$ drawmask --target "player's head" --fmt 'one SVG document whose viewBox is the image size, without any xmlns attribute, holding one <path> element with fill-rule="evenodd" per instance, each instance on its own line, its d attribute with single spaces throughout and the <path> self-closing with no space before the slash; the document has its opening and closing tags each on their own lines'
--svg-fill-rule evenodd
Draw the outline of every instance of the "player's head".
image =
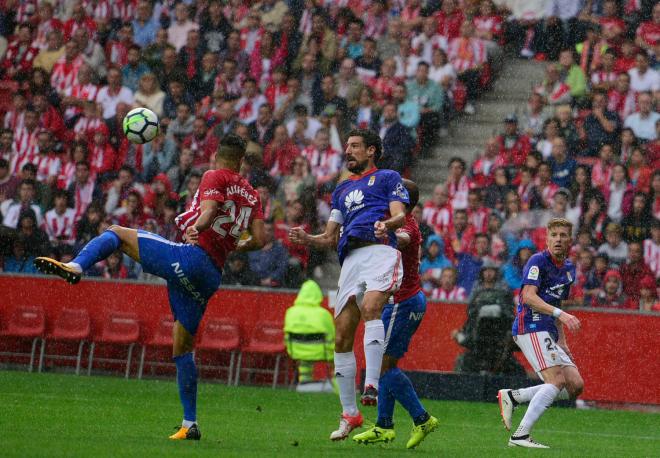
<svg viewBox="0 0 660 458">
<path fill-rule="evenodd" d="M 419 199 L 419 191 L 416 183 L 411 180 L 407 179 L 402 179 L 403 183 L 408 192 L 409 196 L 409 202 L 406 206 L 406 212 L 410 214 L 417 204 Z"/>
<path fill-rule="evenodd" d="M 345 155 L 347 169 L 354 174 L 359 174 L 374 167 L 376 162 L 380 159 L 382 152 L 382 143 L 381 139 L 377 133 L 368 129 L 355 129 L 349 132 Z"/>
<path fill-rule="evenodd" d="M 566 258 L 571 244 L 573 224 L 568 220 L 564 218 L 552 218 L 547 225 L 547 247 L 552 256 L 562 260 Z"/>
<path fill-rule="evenodd" d="M 234 168 L 237 172 L 240 167 L 241 162 L 245 154 L 246 144 L 244 140 L 236 134 L 231 133 L 224 136 L 220 142 L 216 156 L 216 165 L 218 168 L 223 167 Z"/>
</svg>

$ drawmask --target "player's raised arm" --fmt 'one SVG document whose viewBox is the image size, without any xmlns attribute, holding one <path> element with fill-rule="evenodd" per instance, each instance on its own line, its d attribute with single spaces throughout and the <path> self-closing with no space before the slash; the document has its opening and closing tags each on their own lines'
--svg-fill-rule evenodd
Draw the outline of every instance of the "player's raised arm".
<svg viewBox="0 0 660 458">
<path fill-rule="evenodd" d="M 319 248 L 332 248 L 336 246 L 337 242 L 337 237 L 339 233 L 340 223 L 332 219 L 332 215 L 330 220 L 329 220 L 323 233 L 315 235 L 308 234 L 305 230 L 300 227 L 294 227 L 289 232 L 289 239 L 292 243 Z"/>
<path fill-rule="evenodd" d="M 218 201 L 212 200 L 203 200 L 200 204 L 200 215 L 194 225 L 190 226 L 186 229 L 186 239 L 188 243 L 195 244 L 198 242 L 199 234 L 211 227 L 212 224 L 217 215 L 219 205 Z"/>
<path fill-rule="evenodd" d="M 266 244 L 265 227 L 264 220 L 260 218 L 254 218 L 250 225 L 249 230 L 250 236 L 246 239 L 239 241 L 236 250 L 242 252 L 252 251 L 261 249 Z"/>
<path fill-rule="evenodd" d="M 538 295 L 538 286 L 527 284 L 523 286 L 522 295 L 522 299 L 523 303 L 529 306 L 534 310 L 540 313 L 551 315 L 567 326 L 570 331 L 577 331 L 580 327 L 580 321 L 574 316 L 560 309 L 549 304 Z"/>
</svg>

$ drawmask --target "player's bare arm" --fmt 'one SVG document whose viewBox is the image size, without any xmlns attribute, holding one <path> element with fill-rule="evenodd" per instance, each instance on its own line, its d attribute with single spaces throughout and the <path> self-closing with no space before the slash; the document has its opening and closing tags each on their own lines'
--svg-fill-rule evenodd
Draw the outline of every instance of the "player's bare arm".
<svg viewBox="0 0 660 458">
<path fill-rule="evenodd" d="M 391 217 L 383 221 L 378 221 L 374 224 L 375 232 L 375 236 L 378 238 L 383 238 L 387 236 L 388 232 L 398 229 L 404 226 L 405 222 L 405 217 L 406 211 L 404 202 L 394 201 L 389 203 Z"/>
<path fill-rule="evenodd" d="M 522 292 L 522 299 L 524 303 L 528 305 L 534 310 L 540 313 L 554 316 L 558 319 L 560 323 L 564 324 L 573 332 L 577 331 L 580 327 L 580 322 L 576 317 L 549 304 L 542 299 L 538 294 L 538 287 L 533 285 L 524 285 Z"/>
<path fill-rule="evenodd" d="M 337 236 L 339 233 L 340 224 L 334 221 L 328 221 L 325 231 L 323 233 L 315 235 L 308 234 L 305 230 L 300 227 L 292 228 L 289 232 L 289 240 L 293 243 L 321 249 L 328 248 L 333 248 L 337 243 Z"/>
<path fill-rule="evenodd" d="M 249 229 L 249 237 L 245 239 L 240 240 L 237 245 L 236 251 L 243 252 L 259 250 L 265 245 L 265 225 L 263 219 L 254 219 L 251 223 Z"/>
<path fill-rule="evenodd" d="M 200 215 L 194 225 L 190 226 L 186 229 L 186 242 L 193 244 L 198 244 L 199 234 L 208 229 L 212 224 L 217 214 L 219 206 L 219 202 L 212 200 L 203 200 L 200 205 Z"/>
</svg>

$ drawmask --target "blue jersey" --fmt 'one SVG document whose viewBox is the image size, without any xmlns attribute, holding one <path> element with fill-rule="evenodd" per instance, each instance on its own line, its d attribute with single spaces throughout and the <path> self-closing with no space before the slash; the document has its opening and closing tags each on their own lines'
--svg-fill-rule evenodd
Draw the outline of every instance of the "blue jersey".
<svg viewBox="0 0 660 458">
<path fill-rule="evenodd" d="M 397 201 L 407 204 L 409 200 L 408 193 L 404 186 L 400 175 L 396 171 L 374 168 L 358 176 L 351 177 L 338 185 L 332 195 L 332 203 L 333 215 L 331 219 L 343 225 L 338 245 L 338 253 L 341 264 L 349 251 L 348 240 L 353 239 L 364 242 L 386 243 L 396 249 L 396 235 L 392 230 L 386 239 L 380 240 L 375 237 L 374 230 L 374 224 L 389 217 L 389 204 L 393 201 Z"/>
<path fill-rule="evenodd" d="M 576 271 L 574 264 L 566 259 L 560 266 L 554 262 L 549 252 L 545 250 L 530 257 L 523 270 L 523 278 L 518 301 L 516 317 L 513 324 L 512 334 L 516 335 L 535 332 L 548 331 L 556 341 L 559 334 L 553 316 L 537 312 L 522 302 L 522 288 L 526 285 L 532 285 L 538 288 L 537 295 L 551 306 L 560 307 L 562 301 L 568 298 L 571 284 L 575 281 Z"/>
</svg>

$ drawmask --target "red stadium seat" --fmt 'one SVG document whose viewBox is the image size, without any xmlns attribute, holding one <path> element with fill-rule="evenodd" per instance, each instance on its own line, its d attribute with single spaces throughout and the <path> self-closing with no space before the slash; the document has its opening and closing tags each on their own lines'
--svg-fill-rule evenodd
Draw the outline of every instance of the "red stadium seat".
<svg viewBox="0 0 660 458">
<path fill-rule="evenodd" d="M 199 365 L 199 369 L 215 369 L 213 368 L 227 369 L 228 374 L 227 379 L 227 384 L 230 385 L 234 368 L 236 354 L 240 348 L 240 329 L 237 320 L 215 319 L 209 319 L 206 324 L 201 333 L 200 340 L 196 346 L 196 350 L 201 351 L 207 351 L 217 353 L 230 353 L 230 357 L 229 366 Z"/>
<path fill-rule="evenodd" d="M 140 332 L 140 328 L 137 315 L 132 313 L 111 313 L 108 318 L 104 323 L 100 336 L 91 342 L 88 361 L 88 375 L 91 374 L 96 344 L 124 345 L 128 347 L 128 352 L 126 360 L 125 378 L 129 378 L 133 349 L 139 338 Z M 108 358 L 97 358 L 98 361 L 105 362 L 124 362 L 124 359 Z"/>
<path fill-rule="evenodd" d="M 171 316 L 163 316 L 160 320 L 154 335 L 149 341 L 143 344 L 141 353 L 139 369 L 138 370 L 138 379 L 142 378 L 146 355 L 147 347 L 158 348 L 163 348 L 167 347 L 171 349 L 173 345 L 173 332 L 174 322 Z M 160 366 L 172 366 L 174 363 L 164 363 L 160 361 L 146 361 L 151 367 Z"/>
<path fill-rule="evenodd" d="M 79 375 L 84 345 L 88 341 L 91 331 L 91 325 L 89 313 L 86 309 L 72 309 L 64 308 L 57 318 L 52 332 L 42 341 L 39 365 L 39 372 L 42 372 L 45 359 L 53 359 L 76 360 L 76 375 Z M 74 342 L 78 342 L 78 349 L 77 356 L 49 354 L 45 353 L 47 341 Z"/>
<path fill-rule="evenodd" d="M 238 385 L 242 370 L 248 372 L 249 376 L 255 373 L 262 373 L 273 374 L 273 382 L 272 387 L 275 388 L 277 384 L 280 363 L 282 356 L 287 357 L 284 338 L 283 324 L 271 322 L 259 322 L 255 324 L 254 332 L 249 341 L 247 346 L 241 348 L 238 359 L 235 380 L 235 385 Z M 266 355 L 275 357 L 275 369 L 242 368 L 242 360 L 244 354 L 249 355 Z M 285 373 L 285 378 L 288 379 L 288 369 Z"/>
<path fill-rule="evenodd" d="M 0 352 L 0 355 L 7 356 L 18 356 L 25 357 L 30 356 L 28 370 L 32 373 L 36 352 L 37 344 L 43 337 L 45 330 L 45 313 L 43 307 L 37 306 L 20 306 L 15 308 L 9 319 L 6 329 L 0 331 L 0 337 L 11 338 L 15 340 L 26 340 L 31 339 L 32 343 L 30 353 L 14 352 Z"/>
</svg>

